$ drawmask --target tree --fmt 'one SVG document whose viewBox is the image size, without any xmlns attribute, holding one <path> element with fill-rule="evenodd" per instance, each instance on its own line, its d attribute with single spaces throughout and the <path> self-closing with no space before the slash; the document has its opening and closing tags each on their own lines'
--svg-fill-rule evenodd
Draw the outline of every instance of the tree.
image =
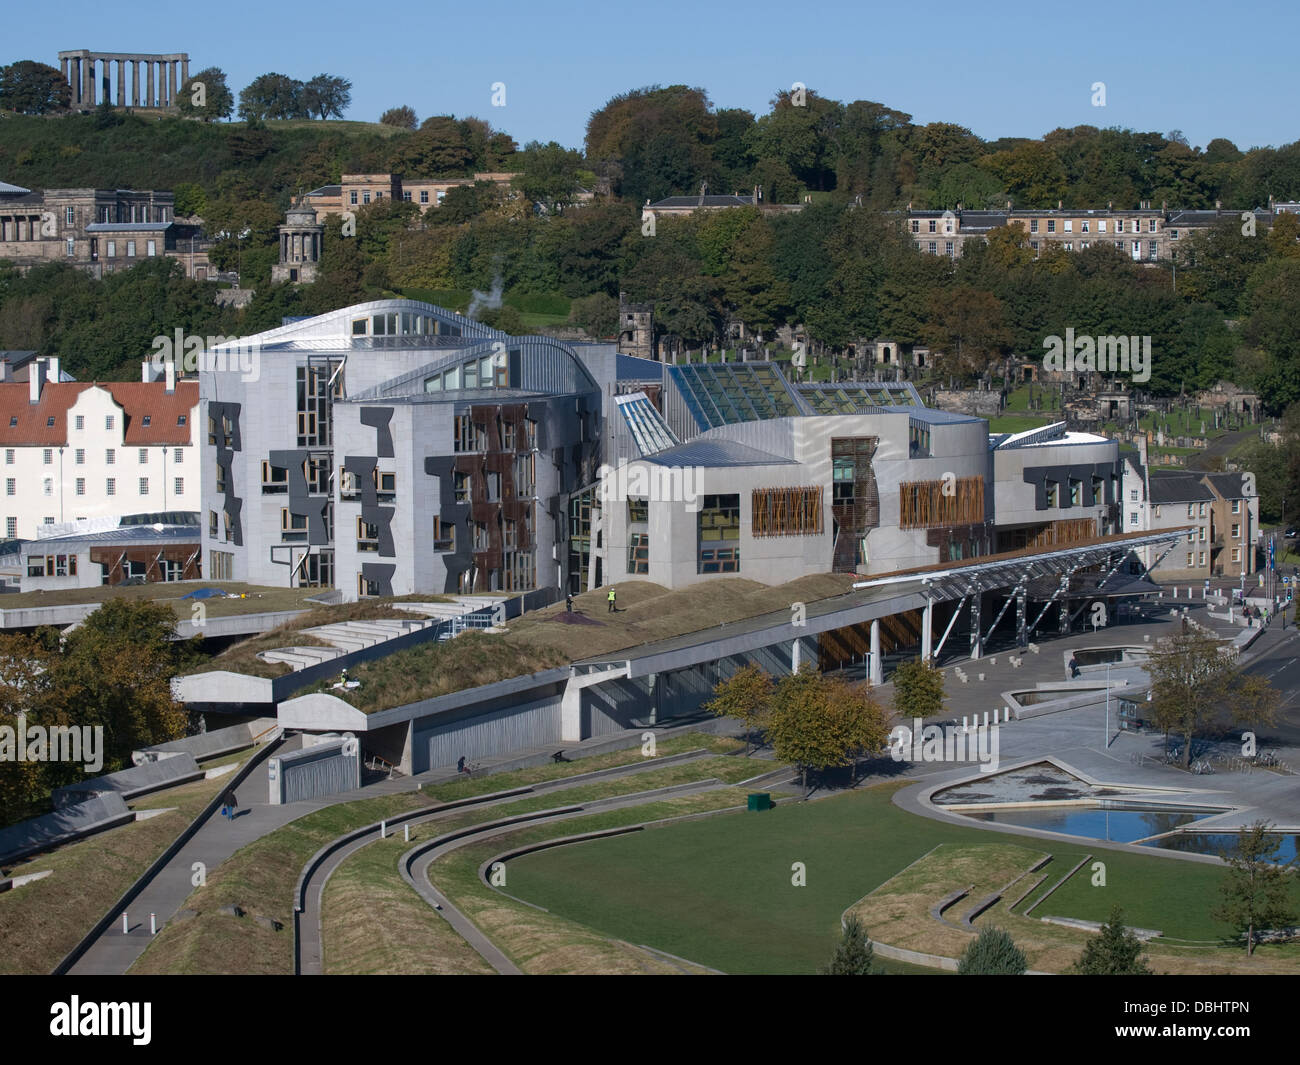
<svg viewBox="0 0 1300 1065">
<path fill-rule="evenodd" d="M 570 321 L 585 331 L 591 338 L 612 337 L 618 331 L 618 318 L 619 308 L 618 301 L 604 292 L 597 292 L 589 296 L 574 299 L 571 305 Z"/>
<path fill-rule="evenodd" d="M 234 107 L 234 97 L 228 86 L 225 73 L 219 68 L 209 67 L 197 73 L 183 84 L 177 96 L 177 107 L 183 115 L 201 118 L 206 121 L 230 117 Z"/>
<path fill-rule="evenodd" d="M 1260 820 L 1239 834 L 1237 847 L 1234 853 L 1221 853 L 1220 857 L 1232 867 L 1221 886 L 1222 899 L 1211 915 L 1245 932 L 1247 954 L 1253 956 L 1257 930 L 1272 926 L 1287 925 L 1295 919 L 1295 908 L 1290 894 L 1295 872 L 1295 860 L 1285 865 L 1277 865 L 1277 854 L 1281 846 L 1281 838 L 1269 840 L 1269 822 Z"/>
<path fill-rule="evenodd" d="M 849 914 L 845 920 L 842 938 L 830 962 L 820 972 L 824 975 L 873 975 L 878 973 L 874 963 L 874 949 L 865 929 L 856 914 Z"/>
<path fill-rule="evenodd" d="M 1113 909 L 1108 922 L 1103 925 L 1098 936 L 1088 941 L 1081 956 L 1067 971 L 1072 974 L 1089 975 L 1148 975 L 1153 974 L 1146 962 L 1141 941 L 1123 925 L 1123 912 L 1118 906 Z"/>
<path fill-rule="evenodd" d="M 1244 724 L 1252 725 L 1271 724 L 1274 719 L 1279 696 L 1265 678 L 1243 672 L 1234 657 L 1221 650 L 1225 644 L 1217 638 L 1194 631 L 1179 634 L 1161 641 L 1152 651 L 1146 668 L 1152 682 L 1152 720 L 1161 730 L 1184 736 L 1183 765 L 1189 768 L 1194 738 L 1208 731 Z"/>
<path fill-rule="evenodd" d="M 999 928 L 985 927 L 968 946 L 959 960 L 958 973 L 964 975 L 1023 975 L 1027 969 L 1027 961 L 1023 953 L 1015 944 L 1009 933 Z"/>
<path fill-rule="evenodd" d="M 766 725 L 766 732 L 778 759 L 794 764 L 799 770 L 806 796 L 808 770 L 855 764 L 856 755 L 863 750 L 875 750 L 883 746 L 888 732 L 887 716 L 865 688 L 851 686 L 841 678 L 824 678 L 812 665 L 805 665 L 799 672 L 783 677 L 777 686 Z"/>
<path fill-rule="evenodd" d="M 413 108 L 405 105 L 387 109 L 380 117 L 379 122 L 385 125 L 403 129 L 414 130 L 417 126 L 417 115 Z"/>
<path fill-rule="evenodd" d="M 531 201 L 549 210 L 561 211 L 572 203 L 580 184 L 579 173 L 584 165 L 580 152 L 565 149 L 554 141 L 544 145 L 534 141 L 525 145 L 518 161 L 524 171 L 513 183 Z"/>
<path fill-rule="evenodd" d="M 905 719 L 930 717 L 942 713 L 945 696 L 943 675 L 929 663 L 918 658 L 902 663 L 891 678 L 894 688 L 894 707 L 896 714 Z"/>
<path fill-rule="evenodd" d="M 746 730 L 747 754 L 754 729 L 763 729 L 771 710 L 774 687 L 771 676 L 750 663 L 742 667 L 729 677 L 715 685 L 713 698 L 703 708 L 716 716 L 735 718 L 743 724 Z"/>
<path fill-rule="evenodd" d="M 0 68 L 0 109 L 12 111 L 22 114 L 42 115 L 68 109 L 71 101 L 71 88 L 60 71 L 48 65 L 30 60 L 22 60 Z"/>
<path fill-rule="evenodd" d="M 238 113 L 240 117 L 248 120 L 305 118 L 311 116 L 304 105 L 304 84 L 300 81 L 275 72 L 258 76 L 240 93 Z"/>
<path fill-rule="evenodd" d="M 928 324 L 923 333 L 929 344 L 943 353 L 944 370 L 959 376 L 975 376 L 981 374 L 1011 344 L 1013 337 L 1006 323 L 1003 303 L 992 293 L 966 284 L 951 290 L 934 292 L 931 297 Z"/>
<path fill-rule="evenodd" d="M 336 118 L 341 118 L 350 105 L 352 82 L 344 77 L 321 73 L 315 76 L 303 86 L 301 100 L 302 106 L 309 116 L 314 112 L 323 121 L 332 115 Z"/>
</svg>

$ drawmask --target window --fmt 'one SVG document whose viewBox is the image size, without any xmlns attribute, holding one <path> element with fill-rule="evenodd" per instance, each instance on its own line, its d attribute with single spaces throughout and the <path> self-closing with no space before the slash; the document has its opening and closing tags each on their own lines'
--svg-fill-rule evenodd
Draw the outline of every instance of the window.
<svg viewBox="0 0 1300 1065">
<path fill-rule="evenodd" d="M 6 481 L 6 492 L 7 496 L 12 496 L 16 495 L 16 479 L 12 478 L 8 478 Z"/>
<path fill-rule="evenodd" d="M 1070 507 L 1082 506 L 1082 480 L 1075 478 L 1069 478 L 1068 485 L 1069 483 Z"/>
<path fill-rule="evenodd" d="M 45 478 L 43 482 L 43 490 L 45 496 L 53 496 L 53 478 Z"/>
<path fill-rule="evenodd" d="M 148 460 L 148 451 L 144 448 L 138 449 L 138 464 L 147 464 Z"/>
<path fill-rule="evenodd" d="M 648 507 L 649 503 L 648 499 L 642 499 L 630 498 L 627 500 L 628 512 L 628 520 L 629 524 L 644 524 L 648 522 Z"/>
<path fill-rule="evenodd" d="M 630 538 L 627 570 L 628 574 L 648 574 L 649 538 L 649 533 L 633 533 Z"/>
<path fill-rule="evenodd" d="M 919 220 L 911 220 L 911 231 L 914 233 L 920 233 Z"/>
<path fill-rule="evenodd" d="M 85 489 L 86 483 L 85 478 L 76 478 L 75 494 L 79 496 L 83 496 L 87 493 Z"/>
<path fill-rule="evenodd" d="M 1205 566 L 1206 562 L 1206 553 L 1202 551 L 1203 552 L 1199 552 L 1198 559 L 1198 566 Z"/>
<path fill-rule="evenodd" d="M 66 240 L 66 255 L 69 257 L 74 257 L 76 253 L 75 238 L 69 236 Z"/>
<path fill-rule="evenodd" d="M 935 220 L 929 220 L 928 225 L 928 232 L 933 233 L 937 232 L 937 225 Z"/>
<path fill-rule="evenodd" d="M 223 493 L 227 492 L 227 473 L 226 466 L 220 462 L 216 463 L 215 487 L 217 492 Z"/>
<path fill-rule="evenodd" d="M 1206 516 L 1207 510 L 1207 505 L 1204 501 L 1199 504 L 1199 516 L 1203 517 Z"/>
<path fill-rule="evenodd" d="M 419 202 L 422 204 L 427 204 L 429 201 L 429 195 L 428 190 L 421 190 L 419 196 Z"/>
<path fill-rule="evenodd" d="M 53 463 L 53 450 L 48 448 L 43 450 L 43 464 L 50 465 Z"/>
<path fill-rule="evenodd" d="M 46 424 L 47 428 L 53 428 L 55 424 L 55 416 L 48 416 Z"/>
<path fill-rule="evenodd" d="M 209 578 L 215 580 L 229 580 L 233 578 L 233 554 L 228 552 L 218 552 L 214 551 L 209 556 L 211 560 Z"/>
<path fill-rule="evenodd" d="M 136 245 L 134 240 L 128 240 L 126 243 L 126 253 L 127 257 L 136 257 Z"/>
<path fill-rule="evenodd" d="M 115 449 L 109 448 L 111 449 L 106 449 L 105 458 L 106 464 L 110 465 L 115 464 Z"/>
<path fill-rule="evenodd" d="M 351 331 L 353 336 L 365 336 L 367 332 L 367 319 L 362 318 L 352 320 L 352 326 Z"/>
<path fill-rule="evenodd" d="M 1153 233 L 1157 231 L 1157 221 L 1154 219 L 1150 219 L 1148 225 L 1148 231 Z"/>
<path fill-rule="evenodd" d="M 361 517 L 356 518 L 356 547 L 358 551 L 379 552 L 379 525 L 367 522 Z"/>
<path fill-rule="evenodd" d="M 456 528 L 454 522 L 446 521 L 439 516 L 434 516 L 434 552 L 454 552 L 456 548 Z"/>
<path fill-rule="evenodd" d="M 1130 513 L 1130 525 L 1134 526 L 1138 525 L 1139 521 L 1139 513 L 1135 511 Z"/>
<path fill-rule="evenodd" d="M 937 242 L 932 241 L 928 243 L 928 250 L 929 254 L 933 255 L 937 254 Z"/>
<path fill-rule="evenodd" d="M 1047 232 L 1052 233 L 1056 232 L 1055 226 L 1056 226 L 1055 220 L 1048 219 L 1047 224 Z"/>
<path fill-rule="evenodd" d="M 85 465 L 85 449 L 76 449 L 74 457 L 76 465 Z"/>
<path fill-rule="evenodd" d="M 374 478 L 380 502 L 390 502 L 394 499 L 396 492 L 396 474 L 392 472 L 382 472 L 375 469 Z"/>
<path fill-rule="evenodd" d="M 1156 241 L 1150 241 L 1148 247 L 1148 257 L 1150 260 L 1154 260 L 1158 259 L 1158 247 Z"/>
<path fill-rule="evenodd" d="M 84 415 L 75 415 L 75 428 L 79 431 L 84 430 Z"/>
<path fill-rule="evenodd" d="M 1065 220 L 1063 223 L 1063 232 L 1068 233 L 1073 232 L 1073 220 Z"/>
<path fill-rule="evenodd" d="M 1231 561 L 1234 563 L 1238 563 L 1241 561 L 1240 556 L 1240 548 L 1233 548 L 1231 554 Z"/>
<path fill-rule="evenodd" d="M 174 494 L 178 496 L 184 494 L 184 482 L 183 478 L 174 478 Z"/>
<path fill-rule="evenodd" d="M 75 225 L 75 208 L 71 206 L 67 206 L 65 209 L 65 224 L 69 226 Z"/>
<path fill-rule="evenodd" d="M 105 494 L 108 496 L 115 496 L 115 478 L 107 478 L 105 484 Z"/>
<path fill-rule="evenodd" d="M 179 447 L 174 449 L 174 464 L 183 464 L 184 449 Z"/>
<path fill-rule="evenodd" d="M 6 517 L 6 537 L 13 540 L 17 535 L 17 517 Z"/>
<path fill-rule="evenodd" d="M 363 190 L 362 199 L 363 204 L 369 204 L 371 201 L 371 193 L 369 189 Z"/>
<path fill-rule="evenodd" d="M 211 538 L 217 538 L 218 526 L 217 512 L 210 510 L 209 513 L 209 534 Z"/>
<path fill-rule="evenodd" d="M 1194 565 L 1194 552 L 1187 552 L 1186 561 L 1186 566 L 1189 568 Z"/>
<path fill-rule="evenodd" d="M 1134 488 L 1130 490 L 1130 498 L 1133 503 L 1139 501 L 1139 489 Z"/>
<path fill-rule="evenodd" d="M 467 503 L 471 502 L 471 483 L 469 474 L 461 472 L 453 472 L 454 486 L 454 496 L 457 503 Z"/>
<path fill-rule="evenodd" d="M 1087 220 L 1083 220 L 1081 223 L 1081 233 L 1090 233 L 1090 222 Z"/>
<path fill-rule="evenodd" d="M 1170 231 L 1170 240 L 1177 240 L 1179 237 L 1179 231 L 1175 229 Z"/>
<path fill-rule="evenodd" d="M 139 495 L 149 495 L 149 482 L 148 478 L 139 478 Z"/>
<path fill-rule="evenodd" d="M 1195 515 L 1195 505 L 1190 502 L 1187 506 L 1187 517 L 1192 519 Z"/>
<path fill-rule="evenodd" d="M 114 427 L 114 415 L 106 415 L 105 420 L 105 431 L 112 431 Z"/>
<path fill-rule="evenodd" d="M 411 202 L 412 198 L 411 192 L 407 190 L 403 190 L 403 200 L 406 202 Z"/>
<path fill-rule="evenodd" d="M 706 495 L 697 518 L 698 543 L 697 573 L 718 573 L 739 572 L 740 568 L 740 498 L 738 494 Z"/>
<path fill-rule="evenodd" d="M 1236 514 L 1240 513 L 1240 505 L 1241 501 L 1235 499 L 1231 501 L 1231 513 Z"/>
<path fill-rule="evenodd" d="M 358 205 L 358 193 L 355 189 L 350 192 L 350 205 Z"/>
<path fill-rule="evenodd" d="M 951 258 L 954 257 L 954 242 L 950 241 L 945 242 L 946 255 Z"/>
<path fill-rule="evenodd" d="M 1039 219 L 1032 219 L 1030 223 L 1030 232 L 1033 234 L 1037 234 L 1039 231 Z"/>
<path fill-rule="evenodd" d="M 116 242 L 112 240 L 106 241 L 107 255 L 108 258 L 112 258 L 116 257 Z"/>
<path fill-rule="evenodd" d="M 15 449 L 6 449 L 5 456 L 5 461 L 7 465 L 11 465 L 15 463 L 15 458 L 16 456 Z"/>
<path fill-rule="evenodd" d="M 1099 220 L 1097 229 L 1098 233 L 1107 233 L 1107 220 Z"/>
<path fill-rule="evenodd" d="M 1059 507 L 1059 483 L 1053 480 L 1046 480 L 1046 507 L 1050 509 Z"/>
</svg>

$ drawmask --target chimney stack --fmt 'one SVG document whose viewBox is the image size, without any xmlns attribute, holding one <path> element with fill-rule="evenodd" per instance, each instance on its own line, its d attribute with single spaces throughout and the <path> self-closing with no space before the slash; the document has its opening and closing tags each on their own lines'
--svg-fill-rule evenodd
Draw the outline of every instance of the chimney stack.
<svg viewBox="0 0 1300 1065">
<path fill-rule="evenodd" d="M 141 379 L 142 383 L 149 383 L 152 379 L 151 364 L 149 360 L 142 360 L 142 375 Z"/>
<path fill-rule="evenodd" d="M 0 358 L 0 383 L 7 382 L 9 379 L 9 372 L 10 366 L 7 358 Z"/>
<path fill-rule="evenodd" d="M 169 359 L 164 362 L 165 384 L 165 392 L 172 395 L 175 391 L 176 377 L 176 365 L 174 359 Z"/>
<path fill-rule="evenodd" d="M 46 370 L 45 358 L 37 358 L 29 365 L 29 403 L 34 404 L 39 403 Z"/>
</svg>

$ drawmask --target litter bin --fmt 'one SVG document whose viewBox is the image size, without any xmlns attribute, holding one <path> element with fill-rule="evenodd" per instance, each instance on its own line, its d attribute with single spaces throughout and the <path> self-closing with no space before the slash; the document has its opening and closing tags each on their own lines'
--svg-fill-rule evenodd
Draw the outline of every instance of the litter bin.
<svg viewBox="0 0 1300 1065">
<path fill-rule="evenodd" d="M 765 811 L 772 808 L 772 803 L 770 793 L 752 793 L 748 795 L 747 811 Z"/>
</svg>

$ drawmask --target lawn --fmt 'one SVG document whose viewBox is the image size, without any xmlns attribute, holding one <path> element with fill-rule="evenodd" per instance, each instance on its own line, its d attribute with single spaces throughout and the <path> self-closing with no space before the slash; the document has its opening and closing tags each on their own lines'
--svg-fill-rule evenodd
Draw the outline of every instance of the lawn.
<svg viewBox="0 0 1300 1065">
<path fill-rule="evenodd" d="M 730 815 L 524 856 L 509 863 L 509 892 L 612 937 L 646 944 L 733 973 L 809 973 L 825 963 L 835 943 L 841 914 L 939 845 L 979 845 L 1005 861 L 997 845 L 1021 848 L 1008 868 L 1027 869 L 1035 852 L 1052 852 L 1051 876 L 1030 897 L 1036 898 L 1090 851 L 1087 842 L 1062 844 L 950 825 L 906 813 L 891 803 L 892 783 L 805 804 L 781 804 L 771 813 Z M 1298 971 L 1300 947 L 1262 947 L 1248 964 L 1243 950 L 1216 946 L 1227 929 L 1210 917 L 1225 870 L 1215 866 L 1109 851 L 1099 856 L 1107 865 L 1107 888 L 1091 887 L 1090 863 L 1026 920 L 998 908 L 994 917 L 1017 922 L 1020 936 L 1036 936 L 1044 959 L 1068 965 L 1088 934 L 1043 924 L 1036 919 L 1045 915 L 1105 920 L 1113 904 L 1122 905 L 1128 922 L 1208 945 L 1180 951 L 1174 946 L 1152 948 L 1156 968 Z M 792 887 L 792 864 L 805 863 L 807 887 Z M 870 926 L 871 935 L 891 944 L 895 928 Z M 991 879 L 1011 880 L 1000 868 Z M 935 886 L 930 904 L 944 894 Z"/>
</svg>

